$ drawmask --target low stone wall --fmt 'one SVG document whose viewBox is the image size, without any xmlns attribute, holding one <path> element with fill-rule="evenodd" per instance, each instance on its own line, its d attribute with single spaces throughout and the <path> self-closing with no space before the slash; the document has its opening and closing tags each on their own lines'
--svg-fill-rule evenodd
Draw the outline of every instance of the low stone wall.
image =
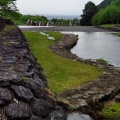
<svg viewBox="0 0 120 120">
<path fill-rule="evenodd" d="M 2 35 L 0 31 L 0 85 L 0 120 L 43 120 L 45 119 L 52 120 L 53 116 L 59 119 L 64 116 L 64 109 L 56 104 L 55 100 L 54 100 L 56 96 L 51 92 L 48 89 L 47 82 L 46 78 L 43 73 L 43 70 L 40 65 L 35 61 L 37 61 L 29 49 L 29 46 L 25 38 L 19 29 L 19 28 L 14 25 L 8 27 L 8 29 L 7 30 L 7 23 L 6 26 L 7 31 L 2 30 Z M 9 22 L 8 24 L 10 24 L 13 22 L 7 21 Z M 5 27 L 3 26 L 2 25 L 1 30 Z M 59 100 L 57 104 L 60 104 Z"/>
<path fill-rule="evenodd" d="M 102 120 L 102 118 L 97 114 L 100 112 L 97 112 L 103 108 L 103 103 L 109 100 L 115 100 L 119 101 L 120 99 L 120 77 L 120 68 L 115 67 L 111 65 L 92 61 L 93 60 L 88 60 L 81 58 L 77 57 L 76 55 L 71 53 L 70 50 L 72 47 L 72 46 L 76 44 L 77 40 L 77 36 L 73 35 L 64 35 L 62 39 L 55 44 L 50 47 L 53 52 L 62 56 L 65 57 L 72 59 L 73 61 L 77 61 L 96 66 L 100 68 L 104 69 L 104 71 L 103 75 L 100 76 L 94 80 L 92 80 L 89 82 L 81 86 L 79 86 L 76 88 L 70 89 L 60 94 L 61 98 L 62 97 L 67 100 L 70 106 L 71 106 L 73 110 L 82 112 L 86 114 L 89 114 L 95 120 Z"/>
</svg>

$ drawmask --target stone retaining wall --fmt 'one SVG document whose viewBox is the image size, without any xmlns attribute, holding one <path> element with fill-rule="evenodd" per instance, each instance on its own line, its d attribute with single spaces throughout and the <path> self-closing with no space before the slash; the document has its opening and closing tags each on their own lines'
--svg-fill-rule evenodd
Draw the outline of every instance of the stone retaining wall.
<svg viewBox="0 0 120 120">
<path fill-rule="evenodd" d="M 0 65 L 0 120 L 50 120 L 54 120 L 51 118 L 61 117 L 63 113 L 63 108 L 57 105 L 56 104 L 53 97 L 57 97 L 52 95 L 54 95 L 54 94 L 48 90 L 47 82 L 46 78 L 43 73 L 43 70 L 40 65 L 35 61 L 37 61 L 29 49 L 29 46 L 25 38 L 19 29 L 19 28 L 14 25 L 12 25 L 7 28 L 8 25 L 6 23 L 6 31 L 2 30 L 2 35 L 0 31 Z M 4 24 L 0 25 L 1 31 L 5 26 Z M 3 22 L 4 23 L 4 20 L 0 19 L 1 23 Z M 11 24 L 13 22 L 8 21 L 8 24 Z"/>
<path fill-rule="evenodd" d="M 66 119 L 65 113 L 66 111 L 61 106 L 67 107 L 68 106 L 59 100 L 55 100 L 57 96 L 52 93 L 48 88 L 46 78 L 43 73 L 43 70 L 40 65 L 35 61 L 37 61 L 29 49 L 29 46 L 24 36 L 21 32 L 18 27 L 14 25 L 11 21 L 0 18 L 0 30 L 3 30 L 0 33 L 0 91 L 0 119 L 3 120 L 57 120 L 62 119 L 60 120 Z M 72 35 L 64 35 L 61 41 L 57 42 L 56 44 L 51 46 L 51 50 L 55 53 L 71 59 L 75 61 L 78 61 L 97 66 L 104 69 L 105 71 L 103 75 L 97 79 L 81 87 L 76 88 L 65 92 L 60 95 L 67 100 L 74 110 L 79 110 L 90 115 L 95 119 L 97 119 L 95 112 L 100 106 L 98 105 L 105 101 L 112 98 L 119 93 L 120 89 L 119 87 L 120 83 L 120 69 L 110 65 L 105 65 L 102 63 L 97 63 L 93 61 L 80 58 L 70 52 L 70 49 L 76 44 L 77 40 L 77 36 Z M 3 28 L 8 26 L 9 23 L 9 27 L 4 32 Z M 118 100 L 119 96 L 115 98 Z"/>
</svg>

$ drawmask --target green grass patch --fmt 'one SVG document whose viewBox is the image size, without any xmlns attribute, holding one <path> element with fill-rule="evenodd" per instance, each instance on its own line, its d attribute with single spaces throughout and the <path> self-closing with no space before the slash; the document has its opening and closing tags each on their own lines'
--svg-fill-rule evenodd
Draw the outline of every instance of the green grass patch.
<svg viewBox="0 0 120 120">
<path fill-rule="evenodd" d="M 118 33 L 114 33 L 115 35 L 120 36 L 120 32 L 116 32 Z"/>
<path fill-rule="evenodd" d="M 113 102 L 105 106 L 103 110 L 101 112 L 102 116 L 106 117 L 105 118 L 105 120 L 120 120 L 120 103 L 116 102 Z"/>
<path fill-rule="evenodd" d="M 105 65 L 109 64 L 107 63 L 109 62 L 101 58 L 100 59 L 96 59 L 96 62 L 101 63 Z"/>
<path fill-rule="evenodd" d="M 108 28 L 112 28 L 116 26 L 116 24 L 104 24 L 99 26 L 102 26 L 100 27 Z"/>
<path fill-rule="evenodd" d="M 49 46 L 55 43 L 55 41 L 51 40 L 50 40 L 45 36 L 37 32 L 31 32 L 23 31 L 23 32 L 29 43 L 32 51 L 37 58 L 39 63 L 40 63 L 43 68 L 45 73 L 47 76 L 47 78 L 50 89 L 56 93 L 59 93 L 64 91 L 65 90 L 76 87 L 91 80 L 92 80 L 97 77 L 103 73 L 103 70 L 96 67 L 78 62 L 76 62 L 66 58 L 64 58 L 51 52 L 49 48 Z M 58 32 L 50 32 L 49 34 L 53 37 L 57 39 L 60 39 L 62 36 L 62 34 Z"/>
</svg>

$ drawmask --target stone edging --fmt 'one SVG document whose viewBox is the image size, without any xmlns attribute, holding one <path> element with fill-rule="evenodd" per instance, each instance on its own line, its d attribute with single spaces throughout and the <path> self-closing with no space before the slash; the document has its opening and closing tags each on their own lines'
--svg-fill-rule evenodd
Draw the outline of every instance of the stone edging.
<svg viewBox="0 0 120 120">
<path fill-rule="evenodd" d="M 62 39 L 55 44 L 50 47 L 50 48 L 52 51 L 53 52 L 64 57 L 66 57 L 72 59 L 72 60 L 82 62 L 96 66 L 104 69 L 104 74 L 94 80 L 89 82 L 86 84 L 73 89 L 68 90 L 62 93 L 61 96 L 68 101 L 69 105 L 73 107 L 71 108 L 74 110 L 79 110 L 83 112 L 84 113 L 88 114 L 96 120 L 98 119 L 97 112 L 99 110 L 104 106 L 101 107 L 102 103 L 110 99 L 114 98 L 114 97 L 120 90 L 120 68 L 115 67 L 111 65 L 107 64 L 98 63 L 91 60 L 88 60 L 77 57 L 76 55 L 71 53 L 70 50 L 77 42 L 77 36 L 71 34 L 67 35 L 65 34 Z"/>
</svg>

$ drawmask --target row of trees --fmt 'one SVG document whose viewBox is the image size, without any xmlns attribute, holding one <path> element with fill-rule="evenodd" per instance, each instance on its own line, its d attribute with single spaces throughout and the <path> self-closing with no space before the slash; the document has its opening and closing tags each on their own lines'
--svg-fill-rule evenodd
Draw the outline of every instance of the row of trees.
<svg viewBox="0 0 120 120">
<path fill-rule="evenodd" d="M 72 19 L 74 20 L 70 19 L 66 20 L 67 19 L 62 19 L 52 18 L 54 19 L 50 20 L 51 25 L 55 26 L 53 25 L 58 26 L 71 26 L 69 25 L 73 26 L 77 26 L 80 25 L 80 22 L 78 18 Z"/>
<path fill-rule="evenodd" d="M 33 22 L 33 25 L 37 25 L 35 24 L 39 22 L 42 24 L 40 25 L 46 25 L 46 24 L 49 20 L 49 23 L 50 25 L 67 26 L 71 24 L 72 25 L 78 25 L 80 24 L 79 21 L 80 23 L 79 19 L 76 18 L 72 20 L 68 19 L 69 20 L 61 19 L 54 18 L 51 20 L 46 19 L 48 18 L 44 16 L 32 15 L 23 15 L 19 13 L 15 4 L 15 1 L 17 0 L 0 0 L 0 15 L 6 18 L 9 18 L 13 20 L 11 21 L 13 21 L 17 24 L 26 24 L 28 20 Z"/>
<path fill-rule="evenodd" d="M 104 0 L 101 4 L 97 6 L 92 2 L 90 1 L 86 4 L 85 5 L 85 9 L 84 7 L 83 14 L 81 16 L 81 20 L 79 21 L 80 20 L 76 18 L 72 20 L 59 19 L 55 18 L 49 21 L 50 24 L 53 25 L 62 25 L 67 26 L 71 24 L 72 25 L 83 25 L 87 26 L 92 25 L 98 25 L 108 23 L 116 23 L 118 24 L 120 20 L 120 0 Z M 45 26 L 48 21 L 48 19 L 44 16 L 39 16 L 23 15 L 19 13 L 15 4 L 15 1 L 17 0 L 0 0 L 0 15 L 4 16 L 5 17 L 10 18 L 17 23 L 24 24 L 29 20 L 37 21 L 41 21 Z M 101 5 L 102 7 L 103 5 L 103 9 L 99 10 Z M 110 5 L 106 7 L 105 7 L 108 3 Z"/>
<path fill-rule="evenodd" d="M 25 25 L 26 21 L 28 21 L 27 24 L 30 25 L 31 25 L 31 21 L 32 21 L 32 25 L 39 25 L 39 22 L 41 26 L 47 26 L 45 25 L 56 26 L 76 26 L 80 25 L 79 19 L 76 18 L 72 20 L 73 19 L 67 19 L 69 20 L 64 19 L 60 19 L 54 18 L 50 20 L 47 19 L 47 17 L 41 16 L 34 16 L 26 15 L 22 17 L 22 21 L 23 21 Z"/>
<path fill-rule="evenodd" d="M 105 8 L 111 4 L 111 3 L 115 1 L 116 0 L 104 0 L 97 6 L 99 10 Z"/>
<path fill-rule="evenodd" d="M 35 22 L 41 22 L 42 25 L 46 25 L 46 24 L 48 21 L 47 17 L 43 16 L 35 15 L 22 15 L 20 19 L 18 20 L 22 22 L 22 24 L 26 24 L 28 20 L 32 20 L 33 21 L 33 25 L 35 25 Z"/>
<path fill-rule="evenodd" d="M 101 4 L 97 6 L 92 2 L 89 1 L 85 6 L 84 11 L 83 9 L 83 14 L 81 16 L 80 25 L 81 25 L 87 26 L 92 25 L 109 24 L 107 23 L 112 24 L 110 23 L 114 24 L 112 23 L 118 24 L 120 21 L 120 0 L 104 0 L 105 1 L 101 2 Z M 100 6 L 104 8 L 102 9 L 100 9 Z M 106 5 L 109 4 L 108 6 Z M 111 3 L 109 2 L 111 1 Z M 105 7 L 106 6 L 108 7 Z"/>
<path fill-rule="evenodd" d="M 44 16 L 32 15 L 20 15 L 19 20 L 20 22 L 21 20 L 21 24 L 25 24 L 28 23 L 26 24 L 30 23 L 30 21 L 32 21 L 32 25 L 39 25 L 35 23 L 41 22 L 40 23 L 40 25 L 45 26 L 49 21 L 49 25 L 56 26 L 71 26 L 69 25 L 74 26 L 80 25 L 80 23 L 79 19 L 76 18 L 72 20 L 73 19 L 67 19 L 69 20 L 64 19 L 60 19 L 54 18 L 50 20 L 46 19 L 48 18 Z M 14 22 L 17 23 L 17 21 Z M 28 20 L 29 22 L 27 22 Z"/>
<path fill-rule="evenodd" d="M 120 19 L 120 6 L 118 6 L 114 4 L 113 4 L 109 6 L 104 9 L 100 10 L 92 19 L 92 23 L 93 25 L 97 25 L 109 23 L 112 24 L 110 23 L 114 24 L 112 23 L 117 24 L 118 24 Z"/>
</svg>

